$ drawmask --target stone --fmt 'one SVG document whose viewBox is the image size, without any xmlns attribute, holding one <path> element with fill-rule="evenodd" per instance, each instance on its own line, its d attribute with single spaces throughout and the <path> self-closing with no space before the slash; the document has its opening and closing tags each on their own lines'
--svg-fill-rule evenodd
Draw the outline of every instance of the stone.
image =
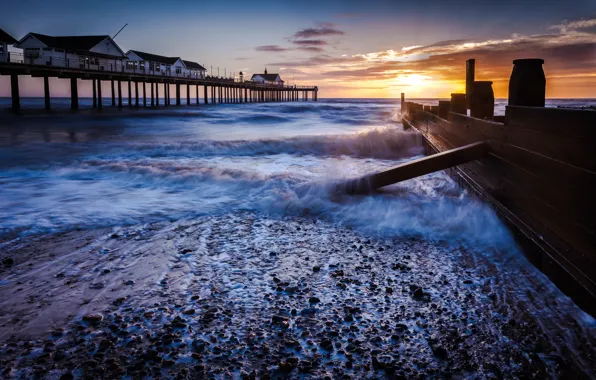
<svg viewBox="0 0 596 380">
<path fill-rule="evenodd" d="M 83 316 L 82 320 L 85 322 L 96 324 L 102 321 L 104 317 L 100 314 L 88 314 L 84 316 Z"/>
<path fill-rule="evenodd" d="M 312 296 L 314 297 L 310 297 L 309 299 L 309 303 L 316 303 L 320 302 L 320 299 L 316 297 Z"/>
<path fill-rule="evenodd" d="M 13 258 L 9 257 L 2 259 L 1 263 L 5 266 L 8 267 L 13 265 L 14 263 L 14 262 Z"/>
</svg>

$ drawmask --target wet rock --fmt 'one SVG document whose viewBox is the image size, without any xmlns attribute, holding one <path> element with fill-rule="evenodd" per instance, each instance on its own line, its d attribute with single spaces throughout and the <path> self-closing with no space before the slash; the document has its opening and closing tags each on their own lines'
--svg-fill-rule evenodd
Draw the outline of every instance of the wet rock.
<svg viewBox="0 0 596 380">
<path fill-rule="evenodd" d="M 314 272 L 319 272 L 321 270 L 320 266 L 314 266 L 313 269 Z"/>
<path fill-rule="evenodd" d="M 412 293 L 412 297 L 417 300 L 422 300 L 426 298 L 426 295 L 422 289 L 423 288 L 417 287 Z"/>
<path fill-rule="evenodd" d="M 468 280 L 464 280 L 463 282 L 464 284 L 468 284 L 468 285 L 473 283 L 472 280 L 466 279 Z"/>
<path fill-rule="evenodd" d="M 190 308 L 192 309 L 187 309 L 182 312 L 185 315 L 192 315 L 196 313 L 195 309 L 194 309 Z"/>
<path fill-rule="evenodd" d="M 441 346 L 433 345 L 431 348 L 434 355 L 438 358 L 442 360 L 447 360 L 449 356 L 447 350 Z"/>
<path fill-rule="evenodd" d="M 199 353 L 204 352 L 207 345 L 207 343 L 202 340 L 198 339 L 194 339 L 192 343 L 192 348 L 194 352 Z"/>
<path fill-rule="evenodd" d="M 1 263 L 6 267 L 9 267 L 13 265 L 14 263 L 14 262 L 13 258 L 9 257 L 2 259 Z"/>
<path fill-rule="evenodd" d="M 324 339 L 324 340 L 320 342 L 320 346 L 324 349 L 328 351 L 332 350 L 333 348 L 333 344 L 331 340 L 329 339 Z"/>
<path fill-rule="evenodd" d="M 85 322 L 91 323 L 94 324 L 100 323 L 103 319 L 104 318 L 103 315 L 99 314 L 88 314 L 84 316 L 83 316 L 82 320 Z"/>
<path fill-rule="evenodd" d="M 309 303 L 319 303 L 320 301 L 320 299 L 316 297 L 312 296 L 314 297 L 310 297 L 309 299 Z"/>
<path fill-rule="evenodd" d="M 74 379 L 74 375 L 73 377 L 72 373 L 68 372 L 66 373 L 61 376 L 60 375 L 60 380 L 72 380 Z"/>
</svg>

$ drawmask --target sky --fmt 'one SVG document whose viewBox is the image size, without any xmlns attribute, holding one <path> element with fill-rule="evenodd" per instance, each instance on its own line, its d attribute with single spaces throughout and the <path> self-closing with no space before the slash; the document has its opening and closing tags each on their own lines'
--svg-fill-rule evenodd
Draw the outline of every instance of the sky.
<svg viewBox="0 0 596 380">
<path fill-rule="evenodd" d="M 507 97 L 507 88 L 514 58 L 544 58 L 548 98 L 596 98 L 596 0 L 427 0 L 423 1 L 379 0 L 359 0 L 244 1 L 206 2 L 179 0 L 173 2 L 146 0 L 140 2 L 107 0 L 92 2 L 68 0 L 19 0 L 3 4 L 1 28 L 20 39 L 28 32 L 56 35 L 72 35 L 115 34 L 125 23 L 129 24 L 115 39 L 124 51 L 131 49 L 197 61 L 214 74 L 245 72 L 245 76 L 260 72 L 279 73 L 288 84 L 318 85 L 320 97 L 397 98 L 402 91 L 409 97 L 449 97 L 450 93 L 464 91 L 465 59 L 476 58 L 476 80 L 492 80 L 496 97 Z M 43 89 L 38 79 L 21 79 L 21 93 L 25 96 L 41 96 Z M 68 85 L 63 79 L 52 82 L 52 94 L 68 96 Z M 9 96 L 8 77 L 0 77 L 0 96 Z M 83 97 L 89 86 L 84 85 Z"/>
</svg>

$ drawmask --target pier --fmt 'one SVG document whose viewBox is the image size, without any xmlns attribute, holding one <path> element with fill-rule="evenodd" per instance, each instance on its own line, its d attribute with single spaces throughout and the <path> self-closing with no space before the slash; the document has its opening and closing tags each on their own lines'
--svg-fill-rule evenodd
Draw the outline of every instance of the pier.
<svg viewBox="0 0 596 380">
<path fill-rule="evenodd" d="M 12 111 L 18 114 L 21 110 L 19 76 L 27 76 L 43 78 L 44 94 L 44 106 L 46 110 L 51 110 L 51 92 L 49 78 L 58 78 L 70 80 L 71 110 L 79 109 L 78 79 L 92 81 L 93 108 L 101 109 L 107 106 L 123 108 L 122 86 L 126 86 L 128 91 L 128 107 L 160 107 L 160 93 L 163 94 L 164 107 L 172 106 L 191 105 L 191 94 L 194 94 L 195 105 L 200 105 L 201 95 L 204 104 L 232 104 L 278 102 L 318 101 L 318 88 L 314 86 L 290 86 L 275 84 L 266 84 L 220 78 L 199 78 L 159 75 L 149 73 L 122 71 L 100 71 L 93 69 L 49 66 L 10 62 L 0 62 L 0 75 L 10 75 L 12 107 Z M 109 82 L 111 86 L 111 104 L 104 104 L 101 89 L 101 82 Z M 174 95 L 170 93 L 171 86 L 175 87 Z"/>
</svg>

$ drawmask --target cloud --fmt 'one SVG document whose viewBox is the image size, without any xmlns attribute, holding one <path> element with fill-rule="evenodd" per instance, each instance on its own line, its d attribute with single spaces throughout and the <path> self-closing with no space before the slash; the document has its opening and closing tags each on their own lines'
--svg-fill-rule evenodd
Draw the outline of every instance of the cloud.
<svg viewBox="0 0 596 380">
<path fill-rule="evenodd" d="M 326 41 L 322 40 L 315 40 L 311 39 L 309 40 L 297 40 L 292 42 L 295 44 L 301 46 L 321 46 L 329 44 Z"/>
<path fill-rule="evenodd" d="M 556 29 L 563 33 L 571 33 L 576 32 L 585 33 L 596 34 L 596 17 L 593 18 L 570 21 L 566 20 L 559 24 L 551 26 L 551 29 Z"/>
<path fill-rule="evenodd" d="M 320 47 L 314 46 L 300 46 L 302 47 L 298 47 L 297 50 L 308 52 L 319 53 L 324 51 L 324 49 Z"/>
<path fill-rule="evenodd" d="M 289 50 L 278 45 L 263 45 L 262 46 L 258 46 L 254 49 L 257 51 L 264 52 L 283 52 Z"/>
<path fill-rule="evenodd" d="M 462 87 L 465 74 L 465 61 L 470 58 L 476 58 L 477 76 L 480 80 L 493 80 L 496 96 L 506 96 L 508 82 L 514 59 L 535 57 L 545 59 L 544 70 L 550 83 L 547 87 L 552 96 L 564 96 L 556 94 L 569 94 L 564 86 L 566 82 L 584 96 L 590 96 L 588 83 L 596 88 L 596 75 L 594 75 L 594 64 L 596 60 L 596 33 L 592 33 L 592 28 L 596 28 L 596 18 L 586 20 L 566 21 L 552 28 L 559 33 L 532 35 L 512 34 L 511 37 L 496 39 L 464 39 L 439 41 L 423 46 L 397 47 L 381 51 L 363 52 L 345 56 L 337 56 L 323 53 L 321 47 L 306 43 L 302 47 L 313 53 L 311 57 L 272 63 L 270 65 L 289 67 L 303 72 L 305 79 L 314 80 L 322 85 L 337 86 L 359 83 L 364 86 L 384 86 L 388 89 L 407 86 L 412 92 L 422 82 L 427 86 L 435 86 L 446 95 Z"/>
<path fill-rule="evenodd" d="M 346 33 L 334 27 L 333 24 L 325 23 L 320 26 L 312 28 L 301 29 L 292 36 L 297 39 L 306 39 L 310 38 L 319 37 L 339 35 L 344 35 Z"/>
</svg>

